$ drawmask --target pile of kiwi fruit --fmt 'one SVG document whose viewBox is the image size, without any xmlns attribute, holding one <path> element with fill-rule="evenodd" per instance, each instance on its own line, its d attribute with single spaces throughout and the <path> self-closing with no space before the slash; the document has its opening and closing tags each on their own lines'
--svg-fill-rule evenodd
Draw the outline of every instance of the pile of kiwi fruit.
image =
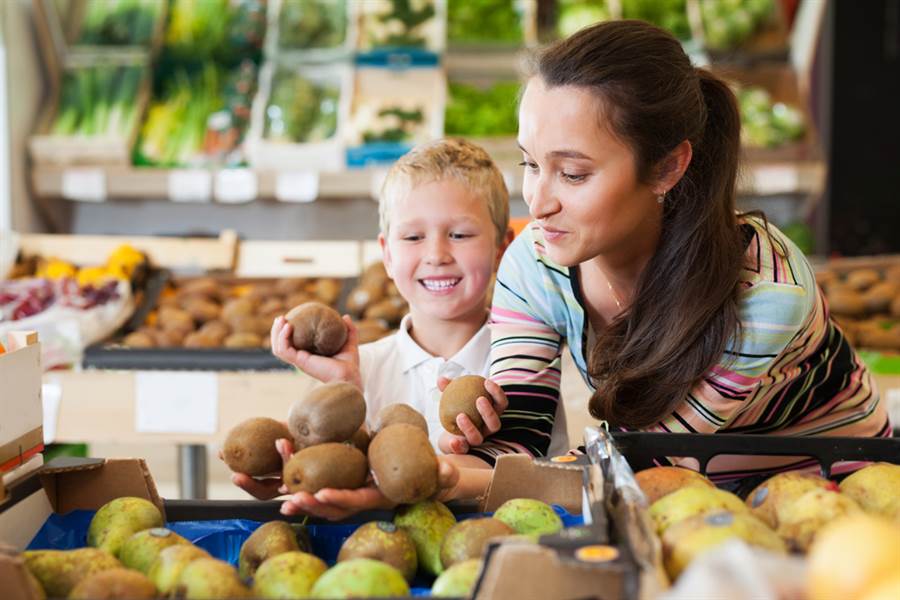
<svg viewBox="0 0 900 600">
<path fill-rule="evenodd" d="M 398 326 L 403 317 L 408 311 L 408 305 L 402 297 L 385 270 L 383 263 L 377 262 L 367 266 L 361 275 L 358 284 L 350 291 L 346 301 L 346 311 L 354 318 L 359 334 L 360 343 L 374 341 L 386 335 Z"/>
<path fill-rule="evenodd" d="M 336 306 L 341 293 L 342 281 L 334 278 L 305 279 L 299 278 L 259 282 L 244 282 L 207 277 L 200 277 L 172 283 L 162 292 L 156 309 L 149 313 L 143 325 L 122 340 L 122 345 L 134 348 L 174 347 L 197 348 L 268 348 L 270 344 L 269 332 L 275 318 L 286 313 L 290 307 L 312 301 L 317 301 L 330 306 Z"/>
<path fill-rule="evenodd" d="M 816 278 L 825 293 L 831 313 L 850 342 L 855 346 L 879 350 L 900 350 L 900 264 L 878 268 L 857 268 L 842 271 L 833 267 L 826 267 L 816 272 Z"/>
</svg>

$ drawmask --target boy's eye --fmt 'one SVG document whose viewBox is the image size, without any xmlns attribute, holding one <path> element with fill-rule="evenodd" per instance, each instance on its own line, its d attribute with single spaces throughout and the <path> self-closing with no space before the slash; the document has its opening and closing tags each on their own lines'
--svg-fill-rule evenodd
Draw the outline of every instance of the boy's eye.
<svg viewBox="0 0 900 600">
<path fill-rule="evenodd" d="M 417 241 L 421 239 L 421 236 L 417 234 L 408 234 L 408 235 L 401 236 L 402 241 Z"/>
<path fill-rule="evenodd" d="M 457 240 L 464 239 L 468 238 L 473 236 L 471 234 L 456 232 L 450 234 L 450 237 Z"/>
</svg>

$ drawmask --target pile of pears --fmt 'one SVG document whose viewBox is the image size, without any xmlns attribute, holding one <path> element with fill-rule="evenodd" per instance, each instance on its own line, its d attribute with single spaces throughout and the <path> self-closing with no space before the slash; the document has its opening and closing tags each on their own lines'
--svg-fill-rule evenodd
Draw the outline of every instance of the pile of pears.
<svg viewBox="0 0 900 600">
<path fill-rule="evenodd" d="M 37 597 L 101 600 L 159 598 L 211 599 L 252 597 L 265 598 L 333 598 L 409 596 L 409 584 L 418 570 L 437 576 L 432 589 L 432 596 L 468 596 L 481 570 L 481 555 L 489 541 L 506 535 L 530 539 L 559 531 L 564 524 L 551 507 L 537 500 L 516 499 L 506 502 L 491 516 L 458 521 L 444 504 L 430 500 L 400 507 L 393 521 L 372 521 L 361 526 L 343 543 L 333 568 L 312 553 L 305 527 L 280 520 L 262 524 L 241 546 L 237 568 L 213 556 L 164 526 L 163 516 L 154 504 L 141 498 L 120 497 L 99 508 L 88 528 L 87 547 L 70 550 L 35 550 L 22 553 Z"/>
<path fill-rule="evenodd" d="M 820 537 L 827 538 L 826 530 L 844 518 L 875 519 L 900 532 L 900 465 L 880 462 L 872 464 L 852 474 L 838 484 L 817 475 L 799 472 L 779 473 L 760 484 L 743 500 L 731 493 L 717 488 L 704 476 L 694 471 L 678 467 L 655 467 L 638 472 L 636 480 L 650 503 L 649 514 L 662 543 L 665 568 L 672 579 L 676 579 L 695 557 L 728 539 L 739 538 L 751 545 L 779 553 L 814 554 Z M 896 568 L 900 570 L 900 534 L 894 539 Z M 859 597 L 852 594 L 840 597 Z"/>
</svg>

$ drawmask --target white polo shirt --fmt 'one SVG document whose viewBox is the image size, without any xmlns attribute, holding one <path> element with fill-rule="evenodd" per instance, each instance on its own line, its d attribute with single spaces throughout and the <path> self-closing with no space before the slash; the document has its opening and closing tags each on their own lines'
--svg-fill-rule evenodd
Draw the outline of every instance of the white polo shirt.
<svg viewBox="0 0 900 600">
<path fill-rule="evenodd" d="M 376 341 L 360 346 L 360 371 L 367 408 L 367 425 L 370 430 L 381 407 L 395 403 L 404 403 L 411 406 L 424 416 L 428 424 L 430 440 L 436 451 L 440 453 L 438 442 L 443 429 L 439 415 L 440 392 L 437 387 L 438 377 L 453 379 L 463 375 L 479 375 L 488 378 L 490 367 L 490 330 L 487 323 L 449 360 L 433 356 L 417 344 L 410 335 L 411 315 L 405 315 L 396 333 Z M 549 456 L 567 453 L 569 448 L 567 436 L 565 413 L 561 399 L 558 405 L 552 436 Z"/>
</svg>

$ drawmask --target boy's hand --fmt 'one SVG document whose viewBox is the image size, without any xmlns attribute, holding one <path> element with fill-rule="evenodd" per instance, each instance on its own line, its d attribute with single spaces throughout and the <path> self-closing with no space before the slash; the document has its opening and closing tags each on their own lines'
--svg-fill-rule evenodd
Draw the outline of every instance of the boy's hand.
<svg viewBox="0 0 900 600">
<path fill-rule="evenodd" d="M 340 381 L 351 383 L 362 389 L 362 384 L 359 368 L 358 333 L 349 315 L 343 315 L 343 320 L 348 329 L 347 341 L 336 355 L 329 357 L 315 355 L 303 350 L 297 350 L 292 345 L 293 326 L 281 315 L 274 320 L 270 333 L 272 352 L 276 357 L 325 383 Z"/>
<path fill-rule="evenodd" d="M 354 490 L 326 489 L 319 490 L 316 494 L 301 492 L 294 494 L 282 504 L 281 513 L 285 515 L 307 514 L 329 520 L 340 520 L 362 511 L 382 509 L 393 509 L 397 504 L 388 499 L 374 486 L 374 482 L 370 480 L 369 484 L 365 487 Z M 439 489 L 434 497 L 439 500 L 452 499 L 458 487 L 460 477 L 458 468 L 451 462 L 439 457 Z"/>
<path fill-rule="evenodd" d="M 485 437 L 498 431 L 501 427 L 500 416 L 506 409 L 508 405 L 508 401 L 501 387 L 487 378 L 484 385 L 492 398 L 480 397 L 476 400 L 476 407 L 484 422 L 483 427 L 479 430 L 472 422 L 467 415 L 460 413 L 456 419 L 457 426 L 463 432 L 462 436 L 454 435 L 446 431 L 442 432 L 439 442 L 440 449 L 447 454 L 466 454 L 471 447 L 482 445 Z M 438 388 L 442 393 L 451 380 L 442 377 L 438 379 Z"/>
<path fill-rule="evenodd" d="M 283 485 L 281 473 L 276 476 L 258 479 L 244 473 L 234 472 L 231 476 L 232 482 L 255 498 L 262 500 L 268 500 L 287 493 Z M 287 462 L 293 454 L 293 445 L 291 441 L 286 439 L 278 439 L 275 443 L 276 448 L 281 456 L 283 464 Z M 218 457 L 224 461 L 221 449 Z"/>
</svg>

